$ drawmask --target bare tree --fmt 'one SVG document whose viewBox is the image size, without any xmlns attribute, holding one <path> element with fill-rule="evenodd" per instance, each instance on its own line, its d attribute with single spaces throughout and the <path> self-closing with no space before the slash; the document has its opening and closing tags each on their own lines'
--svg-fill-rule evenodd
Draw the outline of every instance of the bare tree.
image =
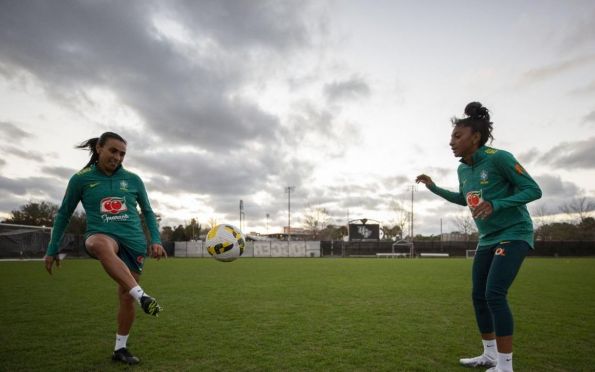
<svg viewBox="0 0 595 372">
<path fill-rule="evenodd" d="M 595 204 L 590 200 L 586 197 L 582 197 L 578 198 L 575 198 L 560 207 L 560 211 L 566 214 L 573 220 L 578 217 L 577 223 L 582 223 L 592 212 L 595 208 Z"/>
<path fill-rule="evenodd" d="M 477 229 L 472 217 L 468 212 L 464 212 L 464 213 L 457 215 L 453 217 L 453 221 L 458 231 L 464 234 L 468 241 L 472 234 L 477 232 Z"/>
<path fill-rule="evenodd" d="M 389 206 L 391 210 L 395 213 L 394 217 L 394 224 L 400 231 L 400 238 L 404 238 L 402 236 L 405 231 L 409 231 L 408 228 L 410 224 L 411 218 L 411 212 L 406 209 L 401 202 L 396 200 L 392 200 Z"/>
<path fill-rule="evenodd" d="M 304 224 L 308 230 L 310 230 L 314 236 L 314 238 L 317 238 L 320 231 L 326 228 L 331 218 L 328 212 L 325 208 L 317 207 L 316 208 L 308 207 L 304 215 Z"/>
<path fill-rule="evenodd" d="M 217 225 L 218 225 L 218 220 L 214 217 L 210 217 L 207 222 L 209 227 L 209 229 L 211 229 Z"/>
</svg>

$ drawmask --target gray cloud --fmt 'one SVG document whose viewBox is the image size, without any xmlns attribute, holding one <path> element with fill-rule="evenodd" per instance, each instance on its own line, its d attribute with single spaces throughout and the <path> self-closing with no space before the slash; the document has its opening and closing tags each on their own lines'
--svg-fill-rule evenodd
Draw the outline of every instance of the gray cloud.
<svg viewBox="0 0 595 372">
<path fill-rule="evenodd" d="M 560 176 L 546 175 L 535 176 L 534 178 L 541 188 L 543 193 L 542 198 L 528 205 L 529 209 L 533 212 L 535 217 L 542 215 L 546 215 L 559 213 L 561 207 L 567 204 L 571 200 L 579 195 L 582 195 L 583 191 L 581 188 L 574 183 L 562 180 Z"/>
<path fill-rule="evenodd" d="M 12 196 L 17 196 L 22 197 L 30 195 L 49 198 L 53 203 L 61 200 L 66 186 L 56 183 L 55 179 L 43 177 L 17 178 L 14 179 L 0 176 L 0 194 L 2 194 L 2 198 L 8 200 Z"/>
<path fill-rule="evenodd" d="M 87 87 L 107 87 L 144 119 L 151 133 L 160 138 L 166 138 L 170 144 L 191 144 L 220 154 L 251 140 L 262 139 L 279 131 L 278 119 L 262 111 L 256 104 L 233 96 L 249 77 L 253 67 L 263 63 L 270 54 L 297 50 L 308 43 L 308 29 L 306 23 L 308 7 L 299 2 L 278 2 L 267 1 L 246 3 L 233 1 L 205 2 L 180 1 L 169 3 L 169 9 L 157 2 L 113 4 L 79 1 L 65 1 L 52 4 L 37 2 L 18 2 L 3 11 L 0 20 L 7 31 L 0 33 L 0 49 L 4 63 L 31 72 L 47 85 L 54 98 L 70 103 L 73 94 L 82 97 Z M 189 33 L 191 40 L 211 42 L 215 57 L 197 55 L 191 57 L 180 52 L 172 41 L 160 36 L 152 21 L 159 16 L 175 18 Z M 254 55 L 254 47 L 261 52 Z M 20 32 L 7 32 L 13 28 Z"/>
<path fill-rule="evenodd" d="M 367 82 L 363 79 L 359 77 L 354 76 L 349 79 L 341 81 L 336 81 L 325 85 L 323 90 L 328 101 L 338 101 L 356 99 L 362 97 L 369 97 L 371 90 Z"/>
<path fill-rule="evenodd" d="M 13 143 L 20 143 L 24 139 L 32 137 L 33 135 L 19 128 L 13 123 L 0 121 L 0 134 L 5 138 L 7 142 Z"/>
<path fill-rule="evenodd" d="M 545 153 L 540 157 L 540 161 L 546 163 L 550 164 L 562 169 L 591 169 L 595 168 L 595 158 L 593 155 L 593 150 L 595 147 L 595 137 L 590 138 L 582 141 L 568 142 L 561 143 Z"/>
<path fill-rule="evenodd" d="M 531 148 L 531 149 L 518 155 L 518 158 L 521 163 L 527 163 L 525 164 L 531 163 L 535 160 L 540 156 L 540 154 L 539 150 L 535 148 Z"/>
<path fill-rule="evenodd" d="M 575 184 L 571 182 L 564 181 L 558 176 L 544 175 L 534 177 L 536 181 L 542 190 L 544 197 L 562 198 L 566 198 L 571 195 L 575 195 L 579 192 L 579 188 Z"/>
<path fill-rule="evenodd" d="M 569 31 L 566 36 L 562 41 L 562 47 L 566 50 L 572 50 L 587 45 L 595 45 L 595 11 L 589 11 L 584 7 L 583 18 L 574 19 L 572 24 L 568 26 Z"/>
<path fill-rule="evenodd" d="M 584 121 L 586 123 L 588 123 L 595 124 L 595 110 L 594 110 L 585 116 Z"/>
<path fill-rule="evenodd" d="M 528 85 L 546 80 L 558 75 L 574 69 L 595 63 L 595 55 L 582 55 L 577 57 L 539 68 L 530 69 L 522 74 L 519 80 L 519 85 Z"/>
<path fill-rule="evenodd" d="M 317 2 L 309 1 L 173 1 L 165 3 L 157 1 L 115 3 L 67 0 L 50 4 L 43 1 L 13 2 L 0 13 L 0 73 L 8 79 L 19 74 L 35 77 L 52 99 L 85 115 L 85 107 L 95 106 L 90 89 L 106 89 L 141 118 L 144 125 L 143 129 L 116 128 L 129 140 L 131 152 L 126 159 L 134 168 L 161 175 L 150 180 L 149 188 L 175 195 L 180 192 L 213 195 L 213 209 L 220 213 L 236 213 L 238 199 L 262 191 L 279 192 L 286 183 L 299 186 L 310 178 L 314 159 L 302 159 L 298 150 L 312 138 L 320 138 L 329 144 L 329 156 L 343 153 L 341 142 L 358 136 L 355 129 L 339 140 L 334 127 L 350 128 L 350 124 L 338 122 L 335 113 L 307 101 L 293 108 L 293 114 L 284 124 L 281 118 L 266 112 L 255 102 L 241 94 L 244 88 L 257 83 L 272 70 L 284 71 L 287 60 L 303 53 L 311 53 L 313 28 L 319 37 L 326 21 Z M 163 20 L 171 22 L 187 36 L 184 41 L 171 37 Z M 68 178 L 70 170 L 56 167 L 45 167 L 41 171 L 60 178 Z M 3 147 L 18 156 L 41 161 L 42 155 L 20 152 L 12 147 Z M 5 179 L 7 187 L 18 187 Z"/>
<path fill-rule="evenodd" d="M 23 159 L 30 160 L 38 162 L 42 162 L 44 160 L 44 156 L 42 153 L 34 151 L 26 151 L 19 147 L 6 144 L 0 145 L 0 150 L 5 154 L 9 154 Z"/>
<path fill-rule="evenodd" d="M 43 174 L 51 175 L 66 181 L 70 179 L 70 178 L 79 170 L 70 168 L 64 167 L 49 166 L 45 166 L 41 168 Z"/>
</svg>

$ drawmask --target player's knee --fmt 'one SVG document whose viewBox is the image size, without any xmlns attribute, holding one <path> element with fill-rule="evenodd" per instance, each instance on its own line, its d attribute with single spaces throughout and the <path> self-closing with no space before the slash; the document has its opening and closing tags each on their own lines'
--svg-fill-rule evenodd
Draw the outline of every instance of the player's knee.
<svg viewBox="0 0 595 372">
<path fill-rule="evenodd" d="M 486 302 L 486 293 L 485 288 L 480 289 L 478 288 L 474 288 L 472 291 L 471 295 L 473 302 Z"/>
<path fill-rule="evenodd" d="M 93 237 L 88 239 L 85 243 L 86 248 L 92 255 L 101 260 L 102 258 L 116 254 L 115 253 L 115 249 L 118 248 L 114 246 L 113 242 L 107 239 L 98 237 Z"/>
<path fill-rule="evenodd" d="M 486 290 L 485 297 L 489 307 L 492 311 L 501 309 L 507 307 L 506 292 L 489 286 Z"/>
</svg>

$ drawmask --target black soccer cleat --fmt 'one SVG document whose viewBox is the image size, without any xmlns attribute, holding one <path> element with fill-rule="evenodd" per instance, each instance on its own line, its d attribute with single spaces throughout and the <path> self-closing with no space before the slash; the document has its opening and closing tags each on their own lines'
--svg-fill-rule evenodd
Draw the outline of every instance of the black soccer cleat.
<svg viewBox="0 0 595 372">
<path fill-rule="evenodd" d="M 140 359 L 134 356 L 130 353 L 126 347 L 117 350 L 113 352 L 112 359 L 114 361 L 116 361 L 124 363 L 131 365 L 138 364 L 140 361 Z"/>
<path fill-rule="evenodd" d="M 140 304 L 145 313 L 146 313 L 153 316 L 158 316 L 158 313 L 162 310 L 160 305 L 157 302 L 155 298 L 145 295 L 143 295 L 140 300 Z"/>
</svg>

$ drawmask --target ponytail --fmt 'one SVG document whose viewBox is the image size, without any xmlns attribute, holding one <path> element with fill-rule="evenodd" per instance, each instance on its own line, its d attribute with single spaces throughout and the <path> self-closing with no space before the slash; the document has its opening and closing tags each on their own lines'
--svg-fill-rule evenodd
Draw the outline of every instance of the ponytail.
<svg viewBox="0 0 595 372">
<path fill-rule="evenodd" d="M 111 132 L 105 132 L 99 137 L 91 138 L 83 142 L 79 145 L 74 147 L 80 149 L 87 149 L 90 153 L 90 159 L 88 163 L 83 167 L 83 169 L 97 163 L 99 158 L 99 154 L 96 149 L 97 145 L 103 146 L 108 139 L 112 138 L 120 141 L 126 144 L 126 140 L 119 135 L 115 133 Z"/>
</svg>

